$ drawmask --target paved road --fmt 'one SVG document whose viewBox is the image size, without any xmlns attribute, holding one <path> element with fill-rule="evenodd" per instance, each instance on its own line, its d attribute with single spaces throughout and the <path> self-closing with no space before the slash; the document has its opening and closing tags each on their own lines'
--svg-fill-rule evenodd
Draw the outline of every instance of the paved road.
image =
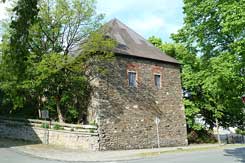
<svg viewBox="0 0 245 163">
<path fill-rule="evenodd" d="M 16 151 L 16 150 L 9 148 L 0 148 L 0 163 L 60 163 L 62 162 L 47 160 L 39 158 L 32 157 L 32 156 L 21 153 Z"/>
<path fill-rule="evenodd" d="M 186 152 L 167 154 L 163 154 L 158 157 L 153 158 L 149 159 L 134 161 L 130 161 L 130 163 L 245 163 L 245 148 L 229 148 L 231 149 L 217 150 L 202 151 L 196 152 Z"/>
<path fill-rule="evenodd" d="M 186 152 L 170 153 L 166 153 L 161 155 L 157 157 L 140 160 L 125 161 L 120 163 L 245 163 L 245 148 L 243 147 L 239 147 L 235 148 L 231 148 L 222 150 L 217 149 L 215 150 L 202 151 L 196 152 Z M 35 157 L 18 152 L 16 150 L 9 148 L 2 148 L 4 147 L 0 148 L 0 163 L 62 163 L 62 161 L 57 161 L 47 160 Z M 114 160 L 112 163 L 116 163 Z"/>
</svg>

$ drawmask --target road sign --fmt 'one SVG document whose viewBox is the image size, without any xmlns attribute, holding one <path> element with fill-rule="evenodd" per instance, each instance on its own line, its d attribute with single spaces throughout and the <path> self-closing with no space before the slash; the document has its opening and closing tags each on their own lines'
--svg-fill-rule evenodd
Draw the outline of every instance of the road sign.
<svg viewBox="0 0 245 163">
<path fill-rule="evenodd" d="M 42 110 L 41 113 L 41 118 L 46 119 L 50 118 L 49 117 L 49 113 L 48 110 Z"/>
</svg>

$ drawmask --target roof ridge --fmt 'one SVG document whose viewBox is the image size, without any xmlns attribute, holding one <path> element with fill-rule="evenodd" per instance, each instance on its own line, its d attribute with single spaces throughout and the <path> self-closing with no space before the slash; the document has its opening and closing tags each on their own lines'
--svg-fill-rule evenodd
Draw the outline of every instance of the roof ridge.
<svg viewBox="0 0 245 163">
<path fill-rule="evenodd" d="M 120 44 L 115 48 L 115 53 L 125 54 L 133 56 L 151 59 L 168 62 L 179 64 L 179 62 L 174 58 L 161 51 L 160 49 L 156 47 L 152 44 L 146 39 L 135 31 L 122 22 L 118 19 L 117 18 L 113 18 L 107 23 L 106 24 L 111 28 L 108 34 Z"/>
</svg>

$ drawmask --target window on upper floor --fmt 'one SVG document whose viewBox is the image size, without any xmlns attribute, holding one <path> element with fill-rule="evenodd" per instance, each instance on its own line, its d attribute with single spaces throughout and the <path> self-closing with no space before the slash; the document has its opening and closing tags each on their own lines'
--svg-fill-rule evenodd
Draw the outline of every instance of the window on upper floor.
<svg viewBox="0 0 245 163">
<path fill-rule="evenodd" d="M 136 72 L 130 71 L 128 71 L 128 83 L 130 87 L 136 87 L 137 86 L 136 79 L 136 74 L 137 76 Z"/>
<path fill-rule="evenodd" d="M 159 88 L 161 87 L 161 75 L 159 74 L 155 74 L 154 77 L 154 82 L 156 87 Z"/>
</svg>

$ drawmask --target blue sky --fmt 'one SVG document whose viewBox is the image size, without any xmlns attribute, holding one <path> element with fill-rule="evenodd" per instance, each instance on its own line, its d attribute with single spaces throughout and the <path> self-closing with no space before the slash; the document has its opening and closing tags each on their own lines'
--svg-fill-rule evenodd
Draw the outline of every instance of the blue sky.
<svg viewBox="0 0 245 163">
<path fill-rule="evenodd" d="M 170 40 L 169 38 L 170 34 L 175 32 L 180 29 L 183 23 L 183 19 L 182 8 L 183 4 L 182 0 L 97 0 L 97 9 L 98 13 L 103 13 L 106 15 L 105 22 L 113 18 L 117 18 L 141 35 L 146 38 L 150 37 L 150 36 L 154 35 L 161 38 L 165 41 L 169 42 Z M 0 21 L 7 17 L 6 12 L 4 8 L 9 5 L 0 3 Z"/>
<path fill-rule="evenodd" d="M 171 33 L 175 33 L 179 29 L 180 29 L 183 23 L 183 17 L 182 10 L 183 4 L 182 0 L 97 0 L 97 11 L 100 13 L 105 13 L 106 17 L 105 20 L 107 21 L 113 18 L 117 18 L 141 35 L 146 38 L 147 38 L 153 35 L 160 37 L 165 41 L 168 42 L 170 41 L 169 37 Z"/>
</svg>

